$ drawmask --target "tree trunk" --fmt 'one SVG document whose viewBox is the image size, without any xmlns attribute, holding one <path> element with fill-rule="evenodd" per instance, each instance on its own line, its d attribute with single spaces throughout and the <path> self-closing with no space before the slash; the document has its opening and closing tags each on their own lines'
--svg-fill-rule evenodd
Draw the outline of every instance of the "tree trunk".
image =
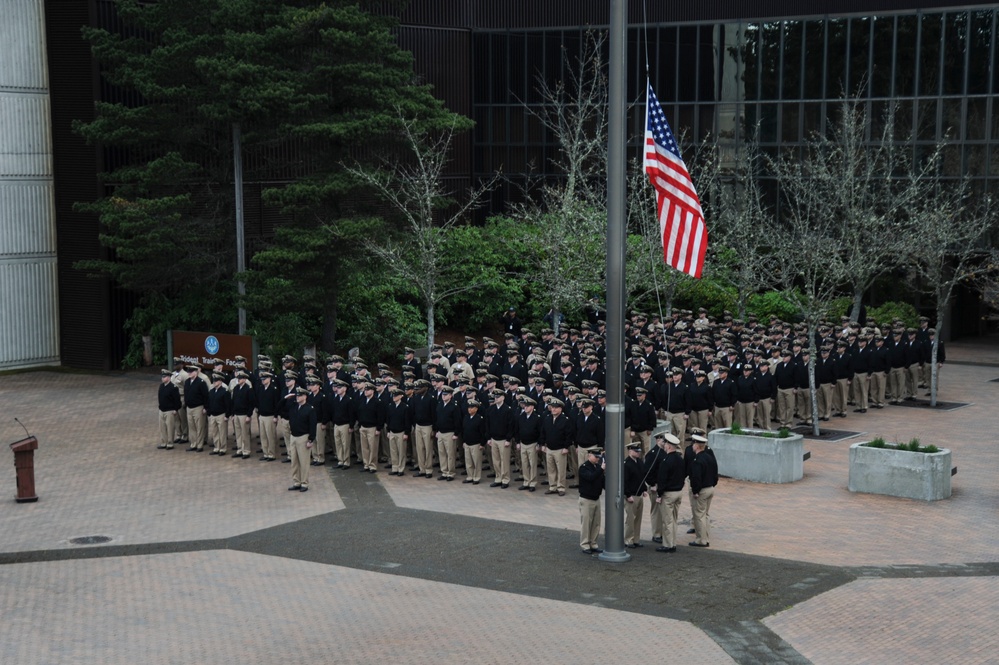
<svg viewBox="0 0 999 665">
<path fill-rule="evenodd" d="M 815 363 L 817 352 L 815 340 L 815 324 L 810 323 L 808 327 L 809 340 L 808 344 L 809 352 L 809 356 L 808 370 L 811 414 L 812 418 L 813 436 L 819 437 L 820 433 L 817 393 L 815 377 Z"/>
<path fill-rule="evenodd" d="M 936 333 L 933 340 L 931 354 L 930 407 L 936 407 L 937 403 L 938 381 L 938 365 L 937 361 L 939 340 L 942 339 L 942 330 L 944 313 L 944 309 L 941 305 L 941 300 L 938 295 L 936 317 Z"/>
<path fill-rule="evenodd" d="M 326 286 L 323 308 L 323 318 L 320 339 L 320 348 L 324 351 L 331 354 L 335 352 L 337 327 L 338 305 L 337 269 L 335 260 L 329 262 L 325 274 L 325 282 Z"/>
<path fill-rule="evenodd" d="M 668 318 L 672 316 L 673 299 L 676 291 L 676 282 L 672 279 L 667 287 L 665 295 L 665 312 L 664 316 Z"/>
<path fill-rule="evenodd" d="M 859 322 L 860 313 L 862 304 L 863 290 L 858 287 L 855 287 L 853 298 L 853 302 L 850 314 L 850 320 Z"/>
<path fill-rule="evenodd" d="M 426 304 L 427 314 L 427 339 L 428 353 L 430 348 L 432 348 L 435 342 L 435 304 L 431 301 Z"/>
</svg>

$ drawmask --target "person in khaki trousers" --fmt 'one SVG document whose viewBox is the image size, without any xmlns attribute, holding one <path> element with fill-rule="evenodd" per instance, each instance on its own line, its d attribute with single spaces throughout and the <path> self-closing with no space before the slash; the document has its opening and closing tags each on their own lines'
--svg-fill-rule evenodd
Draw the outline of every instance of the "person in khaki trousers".
<svg viewBox="0 0 999 665">
<path fill-rule="evenodd" d="M 640 541 L 641 525 L 643 516 L 644 500 L 647 495 L 647 487 L 645 467 L 642 457 L 642 445 L 639 441 L 627 445 L 628 457 L 624 460 L 623 473 L 623 491 L 625 498 L 624 546 L 631 549 L 642 547 Z"/>
<path fill-rule="evenodd" d="M 674 437 L 666 438 L 666 455 L 659 467 L 656 481 L 657 495 L 655 500 L 659 507 L 659 514 L 663 544 L 657 548 L 657 552 L 676 553 L 676 530 L 680 505 L 686 476 L 685 463 L 679 450 L 680 444 Z"/>
<path fill-rule="evenodd" d="M 181 406 L 180 391 L 172 380 L 173 373 L 165 368 L 161 373 L 161 383 L 158 393 L 158 404 L 160 443 L 156 448 L 161 449 L 172 449 L 174 445 L 178 415 Z"/>
<path fill-rule="evenodd" d="M 595 448 L 587 450 L 587 460 L 578 469 L 579 487 L 579 504 L 581 523 L 580 543 L 581 551 L 586 554 L 598 554 L 603 551 L 596 545 L 601 525 L 600 504 L 600 497 L 603 491 L 605 482 L 604 472 L 606 464 L 603 458 L 603 450 L 599 448 Z"/>
</svg>

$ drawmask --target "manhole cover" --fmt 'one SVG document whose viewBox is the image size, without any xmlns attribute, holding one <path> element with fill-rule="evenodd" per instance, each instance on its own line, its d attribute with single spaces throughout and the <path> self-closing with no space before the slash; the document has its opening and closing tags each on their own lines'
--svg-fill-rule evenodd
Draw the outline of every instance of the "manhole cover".
<svg viewBox="0 0 999 665">
<path fill-rule="evenodd" d="M 72 544 L 83 545 L 100 544 L 109 542 L 113 539 L 108 536 L 97 535 L 99 536 L 86 536 L 73 538 L 68 541 Z"/>
</svg>

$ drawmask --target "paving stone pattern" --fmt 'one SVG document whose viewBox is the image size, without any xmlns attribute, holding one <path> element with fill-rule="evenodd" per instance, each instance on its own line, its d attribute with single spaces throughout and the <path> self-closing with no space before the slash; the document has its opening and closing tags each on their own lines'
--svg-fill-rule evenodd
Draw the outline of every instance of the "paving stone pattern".
<svg viewBox="0 0 999 665">
<path fill-rule="evenodd" d="M 806 441 L 805 478 L 791 485 L 763 485 L 722 479 L 712 506 L 713 538 L 707 551 L 682 546 L 676 555 L 655 554 L 648 519 L 629 564 L 607 565 L 578 551 L 578 510 L 573 492 L 561 497 L 498 488 L 312 468 L 310 493 L 288 493 L 291 466 L 156 449 L 155 376 L 149 373 L 93 374 L 38 372 L 0 375 L 0 441 L 13 442 L 25 435 L 12 418 L 17 416 L 41 442 L 35 458 L 38 504 L 14 504 L 14 466 L 0 485 L 0 662 L 43 663 L 356 662 L 598 662 L 636 653 L 667 653 L 690 662 L 845 663 L 995 662 L 999 629 L 999 536 L 994 528 L 999 457 L 995 413 L 999 398 L 994 367 L 969 363 L 999 361 L 996 345 L 949 345 L 940 399 L 969 405 L 953 412 L 891 407 L 831 423 L 858 436 L 842 441 Z M 848 447 L 876 435 L 949 447 L 959 469 L 952 499 L 931 503 L 851 493 L 846 489 Z M 81 546 L 68 541 L 79 536 L 111 536 L 109 544 Z M 691 515 L 685 497 L 680 517 Z"/>
</svg>

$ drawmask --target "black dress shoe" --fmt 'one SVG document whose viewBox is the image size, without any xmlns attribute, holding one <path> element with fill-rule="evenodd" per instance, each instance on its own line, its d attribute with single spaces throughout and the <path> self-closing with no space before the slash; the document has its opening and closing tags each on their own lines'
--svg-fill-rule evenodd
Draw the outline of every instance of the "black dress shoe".
<svg viewBox="0 0 999 665">
<path fill-rule="evenodd" d="M 635 549 L 636 547 L 637 546 L 633 543 L 629 544 L 627 543 L 623 546 L 629 549 Z"/>
<path fill-rule="evenodd" d="M 675 553 L 677 550 L 676 546 L 670 547 L 661 546 L 656 548 L 657 553 L 658 552 L 671 553 Z"/>
<path fill-rule="evenodd" d="M 413 472 L 412 477 L 420 477 L 424 475 L 425 474 L 421 473 L 417 472 L 419 473 L 414 473 Z"/>
<path fill-rule="evenodd" d="M 237 451 L 238 452 L 233 453 L 232 456 L 233 457 L 237 457 L 241 456 L 241 453 Z"/>
<path fill-rule="evenodd" d="M 689 545 L 694 547 L 705 548 L 709 547 L 709 543 L 699 543 L 695 541 L 690 541 Z"/>
<path fill-rule="evenodd" d="M 282 463 L 291 463 L 291 459 L 289 458 L 284 458 L 286 459 L 282 459 Z"/>
<path fill-rule="evenodd" d="M 258 458 L 258 461 L 264 461 L 264 462 L 268 461 L 268 458 L 262 456 Z"/>
<path fill-rule="evenodd" d="M 501 489 L 506 489 L 510 486 L 509 485 L 508 483 L 504 483 L 500 485 Z"/>
<path fill-rule="evenodd" d="M 692 534 L 696 533 L 696 530 L 693 528 L 689 528 L 686 533 L 688 534 Z M 657 542 L 661 542 L 661 538 L 660 540 Z"/>
<path fill-rule="evenodd" d="M 309 488 L 310 487 L 302 485 L 300 489 L 300 492 L 305 492 L 309 490 Z"/>
<path fill-rule="evenodd" d="M 542 484 L 544 486 L 549 486 L 549 482 L 547 481 L 543 481 Z"/>
<path fill-rule="evenodd" d="M 643 544 L 639 543 L 640 542 L 637 542 L 633 543 L 634 548 L 640 548 L 644 547 Z"/>
<path fill-rule="evenodd" d="M 536 491 L 536 487 L 530 487 L 528 488 L 529 492 L 534 492 Z"/>
<path fill-rule="evenodd" d="M 462 484 L 471 484 L 473 481 L 470 479 L 466 479 L 462 481 Z"/>
<path fill-rule="evenodd" d="M 445 476 L 441 475 L 436 479 L 439 481 L 446 481 L 447 479 Z"/>
<path fill-rule="evenodd" d="M 580 486 L 577 484 L 571 484 L 567 487 L 574 489 L 576 489 Z"/>
<path fill-rule="evenodd" d="M 473 483 L 471 484 L 475 485 L 479 485 L 480 483 L 480 481 L 476 480 L 471 482 Z"/>
<path fill-rule="evenodd" d="M 447 477 L 446 480 L 448 482 L 454 481 L 456 479 L 453 477 Z"/>
<path fill-rule="evenodd" d="M 546 490 L 544 494 L 547 495 L 551 495 L 556 494 L 558 493 L 554 490 L 548 489 L 550 490 Z"/>
<path fill-rule="evenodd" d="M 489 486 L 492 488 L 498 487 L 502 484 L 498 482 L 492 482 Z M 491 476 L 494 477 L 496 476 Z"/>
<path fill-rule="evenodd" d="M 654 537 L 653 536 L 652 541 L 656 543 L 661 543 L 663 542 L 662 537 Z"/>
<path fill-rule="evenodd" d="M 157 449 L 166 449 L 168 445 L 164 444 L 159 444 L 161 445 L 157 445 Z"/>
<path fill-rule="evenodd" d="M 496 474 L 494 473 L 489 473 L 487 477 L 491 478 L 495 478 L 496 476 Z"/>
<path fill-rule="evenodd" d="M 859 410 L 860 413 L 865 413 L 869 410 L 866 408 L 864 408 Z"/>
<path fill-rule="evenodd" d="M 391 469 L 392 467 L 392 465 L 390 464 L 386 464 L 383 468 L 387 469 Z"/>
<path fill-rule="evenodd" d="M 526 490 L 530 490 L 531 488 L 525 485 L 518 488 L 518 490 L 522 491 Z"/>
<path fill-rule="evenodd" d="M 520 476 L 514 478 L 514 481 L 523 481 L 524 479 L 524 477 Z"/>
<path fill-rule="evenodd" d="M 591 548 L 591 552 L 594 554 L 598 554 L 603 552 L 603 550 L 599 548 Z"/>
<path fill-rule="evenodd" d="M 300 491 L 301 487 L 302 486 L 298 486 L 294 485 L 290 487 L 289 486 L 288 491 Z"/>
<path fill-rule="evenodd" d="M 190 447 L 186 449 L 188 453 L 189 452 L 195 452 L 197 449 L 194 447 Z"/>
<path fill-rule="evenodd" d="M 581 549 L 581 553 L 589 555 L 590 554 L 593 554 L 593 550 L 589 548 L 584 548 L 586 549 Z"/>
</svg>

